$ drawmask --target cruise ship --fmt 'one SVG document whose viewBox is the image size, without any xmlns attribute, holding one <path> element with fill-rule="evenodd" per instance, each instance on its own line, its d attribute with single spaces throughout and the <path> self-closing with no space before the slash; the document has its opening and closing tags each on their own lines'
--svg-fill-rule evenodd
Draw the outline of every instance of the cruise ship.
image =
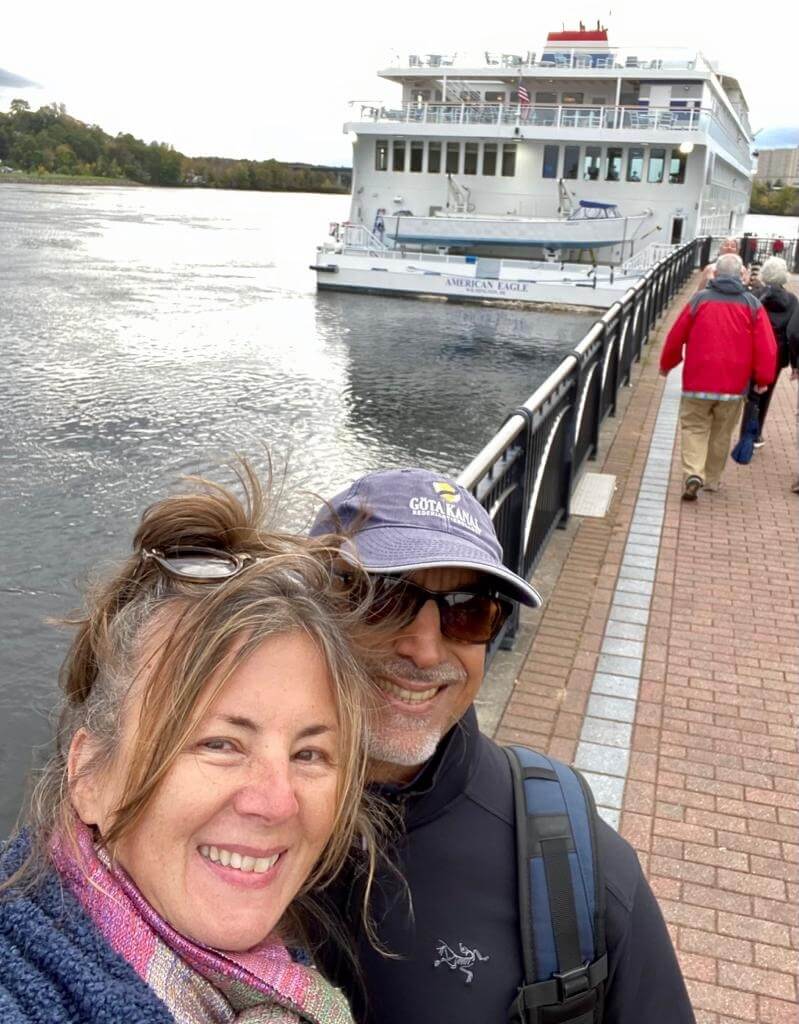
<svg viewBox="0 0 799 1024">
<path fill-rule="evenodd" d="M 606 28 L 551 32 L 540 53 L 410 54 L 378 74 L 402 92 L 396 103 L 357 103 L 344 130 L 354 135 L 352 200 L 349 221 L 333 225 L 313 264 L 319 288 L 486 301 L 608 307 L 655 261 L 693 237 L 739 233 L 748 208 L 753 170 L 747 105 L 738 82 L 697 52 L 612 46 Z"/>
</svg>

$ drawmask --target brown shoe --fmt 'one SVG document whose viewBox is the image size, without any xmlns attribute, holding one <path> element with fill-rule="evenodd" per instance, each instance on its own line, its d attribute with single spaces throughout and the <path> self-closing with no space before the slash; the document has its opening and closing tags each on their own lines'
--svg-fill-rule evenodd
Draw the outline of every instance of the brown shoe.
<svg viewBox="0 0 799 1024">
<path fill-rule="evenodd" d="M 682 496 L 682 501 L 696 501 L 699 490 L 703 487 L 703 481 L 699 476 L 691 475 L 686 479 Z"/>
</svg>

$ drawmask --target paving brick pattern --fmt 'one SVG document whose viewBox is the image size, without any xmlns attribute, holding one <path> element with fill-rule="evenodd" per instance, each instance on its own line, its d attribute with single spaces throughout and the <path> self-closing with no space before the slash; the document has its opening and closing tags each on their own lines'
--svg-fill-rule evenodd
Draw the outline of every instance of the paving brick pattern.
<svg viewBox="0 0 799 1024">
<path fill-rule="evenodd" d="M 766 428 L 767 443 L 746 468 L 730 463 L 718 494 L 702 494 L 696 503 L 680 502 L 679 437 L 661 479 L 666 488 L 662 523 L 657 502 L 665 495 L 652 475 L 651 453 L 663 453 L 664 384 L 656 369 L 661 339 L 694 285 L 676 301 L 649 347 L 621 424 L 601 468 L 617 476 L 617 490 L 607 517 L 580 522 L 498 729 L 499 741 L 527 743 L 562 759 L 583 764 L 604 812 L 636 849 L 669 924 L 700 1024 L 797 1024 L 796 968 L 799 943 L 799 756 L 795 734 L 799 698 L 799 497 L 788 490 L 796 471 L 795 386 L 784 372 L 773 399 Z"/>
</svg>

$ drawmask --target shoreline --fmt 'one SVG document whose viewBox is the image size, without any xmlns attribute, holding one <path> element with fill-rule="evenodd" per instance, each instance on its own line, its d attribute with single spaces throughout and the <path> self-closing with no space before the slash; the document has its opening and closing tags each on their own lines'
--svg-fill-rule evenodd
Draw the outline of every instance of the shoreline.
<svg viewBox="0 0 799 1024">
<path fill-rule="evenodd" d="M 287 194 L 294 193 L 310 193 L 322 195 L 350 195 L 350 189 L 312 189 L 308 188 L 296 189 L 228 189 L 212 188 L 195 185 L 154 185 L 123 178 L 111 178 L 95 176 L 48 174 L 39 175 L 21 172 L 0 175 L 0 185 L 8 184 L 73 185 L 110 187 L 151 188 L 170 190 L 190 190 L 203 192 L 226 191 Z"/>
<path fill-rule="evenodd" d="M 137 182 L 124 178 L 111 178 L 95 176 L 64 175 L 56 174 L 33 174 L 22 172 L 0 175 L 0 185 L 17 183 L 26 184 L 56 184 L 61 185 L 74 184 L 99 186 L 146 187 Z"/>
</svg>

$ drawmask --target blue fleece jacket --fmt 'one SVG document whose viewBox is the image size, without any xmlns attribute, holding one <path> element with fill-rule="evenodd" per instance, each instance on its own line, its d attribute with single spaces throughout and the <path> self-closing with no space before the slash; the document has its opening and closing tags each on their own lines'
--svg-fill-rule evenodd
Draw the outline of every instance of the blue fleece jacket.
<svg viewBox="0 0 799 1024">
<path fill-rule="evenodd" d="M 71 894 L 63 886 L 53 870 L 33 892 L 20 893 L 12 889 L 0 894 L 0 1022 L 7 1024 L 174 1024 L 173 1016 L 127 962 L 113 951 Z M 0 880 L 6 879 L 19 867 L 28 849 L 28 840 L 23 836 L 8 844 L 0 855 Z"/>
</svg>

